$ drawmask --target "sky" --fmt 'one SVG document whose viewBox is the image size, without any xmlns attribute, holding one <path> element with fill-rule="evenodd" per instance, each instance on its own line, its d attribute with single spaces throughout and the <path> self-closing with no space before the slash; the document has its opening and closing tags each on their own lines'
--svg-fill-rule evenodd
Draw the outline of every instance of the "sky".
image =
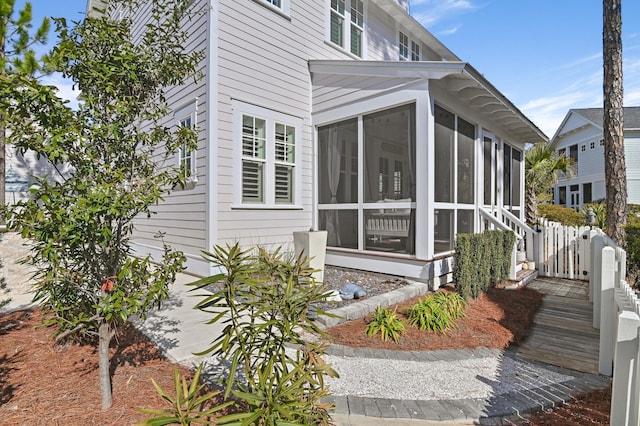
<svg viewBox="0 0 640 426">
<path fill-rule="evenodd" d="M 551 139 L 570 108 L 602 107 L 602 20 L 602 0 L 410 0 L 410 11 L 414 17 L 463 61 L 468 62 L 505 95 Z M 640 106 L 640 0 L 622 0 L 623 76 L 625 106 Z M 69 19 L 82 19 L 87 0 L 31 0 L 36 21 L 40 21 L 43 16 L 63 16 Z M 68 83 L 54 76 L 48 82 L 58 86 L 62 97 L 73 99 L 78 95 Z M 52 34 L 50 42 L 56 42 Z"/>
</svg>

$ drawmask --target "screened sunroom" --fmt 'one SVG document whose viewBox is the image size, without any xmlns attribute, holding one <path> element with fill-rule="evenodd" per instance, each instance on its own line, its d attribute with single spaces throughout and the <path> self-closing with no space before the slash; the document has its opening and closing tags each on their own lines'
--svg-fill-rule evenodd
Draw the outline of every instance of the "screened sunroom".
<svg viewBox="0 0 640 426">
<path fill-rule="evenodd" d="M 446 62 L 396 62 L 310 61 L 313 83 L 313 122 L 316 130 L 315 145 L 315 226 L 328 232 L 327 263 L 426 279 L 448 274 L 457 234 L 479 232 L 484 225 L 480 209 L 500 218 L 503 209 L 522 219 L 524 172 L 524 144 L 545 140 L 545 136 L 500 93 L 467 64 Z"/>
</svg>

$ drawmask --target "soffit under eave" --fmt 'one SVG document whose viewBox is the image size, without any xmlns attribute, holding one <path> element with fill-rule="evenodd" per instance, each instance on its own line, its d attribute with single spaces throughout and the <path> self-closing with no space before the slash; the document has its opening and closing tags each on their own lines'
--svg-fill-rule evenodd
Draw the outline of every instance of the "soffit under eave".
<svg viewBox="0 0 640 426">
<path fill-rule="evenodd" d="M 461 62 L 425 61 L 418 62 L 406 61 L 367 61 L 363 60 L 359 61 L 347 60 L 309 60 L 309 68 L 313 82 L 316 76 L 335 75 L 350 76 L 396 78 L 423 79 L 441 79 L 452 74 L 460 74 L 464 72 L 465 67 L 465 63 Z"/>
<path fill-rule="evenodd" d="M 445 90 L 483 115 L 491 121 L 496 123 L 527 143 L 533 143 L 548 142 L 548 137 L 504 96 L 470 66 L 468 64 L 463 74 L 447 76 L 443 81 Z"/>
</svg>

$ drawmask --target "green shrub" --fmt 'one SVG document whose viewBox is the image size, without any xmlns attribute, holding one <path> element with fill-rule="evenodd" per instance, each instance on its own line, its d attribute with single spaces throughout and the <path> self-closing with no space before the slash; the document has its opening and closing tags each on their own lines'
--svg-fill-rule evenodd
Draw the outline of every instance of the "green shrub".
<svg viewBox="0 0 640 426">
<path fill-rule="evenodd" d="M 538 216 L 543 217 L 550 221 L 557 222 L 567 226 L 580 226 L 585 225 L 585 218 L 583 214 L 572 209 L 563 206 L 548 204 L 540 204 L 538 207 Z"/>
<path fill-rule="evenodd" d="M 585 204 L 581 212 L 583 216 L 583 222 L 581 225 L 587 224 L 587 214 L 590 208 L 595 215 L 595 221 L 594 226 L 606 231 L 606 205 L 601 202 L 599 203 L 595 203 Z"/>
<path fill-rule="evenodd" d="M 367 336 L 372 337 L 380 333 L 382 341 L 387 341 L 390 339 L 397 343 L 400 339 L 400 335 L 405 332 L 405 328 L 401 319 L 397 316 L 396 312 L 389 309 L 383 309 L 379 304 L 374 311 L 372 320 L 367 325 L 365 329 Z"/>
<path fill-rule="evenodd" d="M 457 234 L 453 277 L 455 284 L 456 291 L 465 301 L 470 297 L 475 299 L 484 291 L 507 278 L 510 270 L 512 252 L 515 242 L 515 234 L 511 231 L 487 231 L 482 234 Z"/>
<path fill-rule="evenodd" d="M 627 260 L 628 270 L 640 269 L 640 225 L 634 225 L 627 225 L 625 228 L 626 237 L 625 235 L 626 245 L 625 249 L 627 253 Z"/>
<path fill-rule="evenodd" d="M 627 209 L 627 224 L 630 225 L 635 225 L 640 226 L 640 205 L 636 204 L 628 204 Z"/>
<path fill-rule="evenodd" d="M 169 404 L 170 408 L 166 409 L 139 409 L 144 413 L 154 416 L 138 424 L 138 426 L 159 426 L 175 424 L 184 425 L 199 424 L 203 425 L 214 424 L 224 424 L 231 418 L 225 417 L 214 419 L 215 413 L 233 404 L 232 400 L 211 408 L 202 410 L 205 403 L 221 393 L 216 391 L 204 394 L 204 385 L 200 383 L 202 364 L 200 364 L 189 385 L 185 378 L 180 376 L 178 369 L 174 369 L 174 382 L 175 398 L 169 395 L 152 379 L 153 386 L 160 397 Z"/>
<path fill-rule="evenodd" d="M 462 318 L 466 316 L 465 309 L 467 304 L 463 298 L 457 293 L 436 293 L 444 295 L 443 302 L 446 306 L 446 309 L 449 315 L 454 319 L 458 319 Z"/>
<path fill-rule="evenodd" d="M 278 424 L 330 424 L 328 411 L 333 405 L 320 401 L 330 394 L 324 382 L 325 377 L 338 377 L 337 372 L 324 362 L 323 357 L 328 345 L 317 338 L 312 344 L 303 339 L 303 333 L 319 337 L 328 336 L 309 317 L 309 307 L 326 299 L 330 294 L 314 282 L 307 259 L 288 260 L 277 250 L 273 254 L 259 248 L 256 255 L 249 251 L 242 251 L 237 244 L 226 248 L 215 246 L 213 253 L 204 253 L 205 258 L 224 272 L 192 283 L 195 288 L 210 288 L 211 284 L 221 283 L 213 294 L 206 294 L 196 308 L 213 315 L 210 324 L 221 322 L 224 326 L 221 333 L 214 332 L 215 339 L 210 347 L 197 355 L 214 354 L 229 364 L 229 373 L 225 379 L 225 398 L 232 394 L 246 403 L 247 411 L 233 416 L 236 424 L 274 426 Z M 314 312 L 319 315 L 328 315 L 317 307 Z"/>
<path fill-rule="evenodd" d="M 466 303 L 462 297 L 456 293 L 452 293 L 446 294 L 442 292 L 438 292 L 423 299 L 412 306 L 408 313 L 408 319 L 411 324 L 418 327 L 418 329 L 444 333 L 450 327 L 455 325 L 454 320 L 464 317 Z"/>
</svg>

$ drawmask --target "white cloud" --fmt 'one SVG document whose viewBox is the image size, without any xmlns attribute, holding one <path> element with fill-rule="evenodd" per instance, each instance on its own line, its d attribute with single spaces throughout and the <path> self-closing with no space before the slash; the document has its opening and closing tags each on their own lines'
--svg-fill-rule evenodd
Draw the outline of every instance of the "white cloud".
<svg viewBox="0 0 640 426">
<path fill-rule="evenodd" d="M 438 32 L 439 35 L 444 36 L 452 35 L 458 32 L 458 31 L 462 26 L 463 25 L 458 25 Z"/>
<path fill-rule="evenodd" d="M 552 69 L 552 71 L 555 71 L 567 69 L 573 69 L 579 65 L 583 65 L 587 63 L 592 62 L 597 60 L 601 65 L 602 61 L 602 51 L 594 54 L 581 58 L 565 64 L 560 65 Z"/>
<path fill-rule="evenodd" d="M 477 8 L 471 1 L 467 0 L 413 0 L 411 3 L 411 13 L 414 18 L 420 22 L 423 26 L 427 27 L 452 15 L 454 15 L 462 11 L 469 11 Z"/>
<path fill-rule="evenodd" d="M 42 78 L 42 82 L 43 84 L 55 86 L 57 89 L 57 94 L 59 98 L 64 100 L 69 101 L 68 106 L 73 109 L 78 109 L 78 99 L 77 99 L 80 94 L 80 92 L 77 87 L 75 88 L 73 87 L 73 83 L 71 80 L 63 78 L 61 75 L 56 73 Z"/>
<path fill-rule="evenodd" d="M 537 98 L 528 102 L 521 108 L 524 114 L 528 116 L 547 136 L 552 137 L 561 123 L 569 109 L 576 108 L 583 108 L 599 106 L 601 102 L 598 98 L 593 96 L 593 92 L 589 91 L 574 91 L 554 96 Z"/>
</svg>

